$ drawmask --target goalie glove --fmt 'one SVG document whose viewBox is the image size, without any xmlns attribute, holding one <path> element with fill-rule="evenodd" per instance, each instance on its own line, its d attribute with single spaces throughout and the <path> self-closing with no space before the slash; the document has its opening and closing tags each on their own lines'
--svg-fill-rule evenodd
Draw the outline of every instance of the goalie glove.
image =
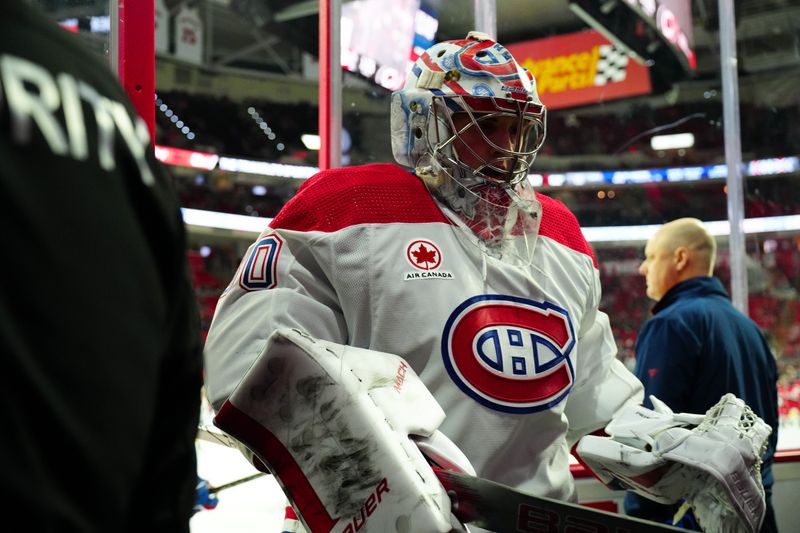
<svg viewBox="0 0 800 533">
<path fill-rule="evenodd" d="M 651 395 L 654 411 L 641 406 L 630 406 L 622 410 L 605 428 L 610 437 L 585 436 L 578 444 L 577 453 L 605 484 L 618 482 L 644 496 L 661 503 L 675 503 L 683 497 L 705 531 L 745 531 L 754 533 L 759 530 L 764 517 L 765 503 L 760 467 L 771 428 L 741 400 L 731 394 L 727 394 L 704 415 L 674 413 L 662 402 Z"/>
</svg>

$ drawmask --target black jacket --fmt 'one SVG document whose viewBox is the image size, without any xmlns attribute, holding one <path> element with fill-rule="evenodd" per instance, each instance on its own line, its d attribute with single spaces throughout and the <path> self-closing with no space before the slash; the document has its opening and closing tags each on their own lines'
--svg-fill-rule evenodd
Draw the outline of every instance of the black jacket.
<svg viewBox="0 0 800 533">
<path fill-rule="evenodd" d="M 188 531 L 197 478 L 194 445 L 199 411 L 202 370 L 198 316 L 186 264 L 184 226 L 166 175 L 154 159 L 147 131 L 106 63 L 84 48 L 80 40 L 17 0 L 0 6 L 0 289 L 0 400 L 4 409 L 0 430 L 0 495 L 5 521 L 22 523 L 25 531 L 81 532 Z"/>
</svg>

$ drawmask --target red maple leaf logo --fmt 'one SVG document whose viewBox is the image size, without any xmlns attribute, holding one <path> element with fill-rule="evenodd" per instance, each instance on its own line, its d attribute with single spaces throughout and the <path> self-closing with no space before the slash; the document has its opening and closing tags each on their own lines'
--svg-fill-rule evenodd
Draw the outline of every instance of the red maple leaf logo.
<svg viewBox="0 0 800 533">
<path fill-rule="evenodd" d="M 423 245 L 425 244 L 420 244 L 419 249 L 410 253 L 414 256 L 414 260 L 419 264 L 432 264 L 436 263 L 436 250 L 429 250 Z"/>
</svg>

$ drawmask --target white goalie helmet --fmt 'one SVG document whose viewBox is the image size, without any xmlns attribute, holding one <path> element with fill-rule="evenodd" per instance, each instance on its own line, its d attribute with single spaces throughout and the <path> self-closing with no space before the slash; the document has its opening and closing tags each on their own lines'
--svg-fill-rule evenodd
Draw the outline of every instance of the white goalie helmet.
<svg viewBox="0 0 800 533">
<path fill-rule="evenodd" d="M 531 263 L 541 207 L 527 178 L 533 161 L 545 138 L 546 111 L 538 96 L 533 76 L 518 64 L 508 50 L 483 33 L 471 31 L 465 39 L 438 43 L 423 53 L 413 66 L 404 88 L 393 93 L 391 103 L 391 131 L 393 155 L 397 162 L 413 169 L 432 191 L 455 215 L 454 222 L 479 238 L 478 245 L 491 256 L 516 263 Z"/>
<path fill-rule="evenodd" d="M 391 127 L 393 156 L 402 165 L 413 168 L 424 179 L 440 179 L 439 166 L 452 176 L 461 179 L 473 178 L 467 185 L 484 182 L 516 184 L 524 179 L 545 137 L 545 109 L 538 97 L 533 76 L 518 64 L 506 48 L 479 32 L 470 32 L 465 39 L 441 42 L 426 50 L 415 62 L 403 89 L 393 92 L 391 106 Z M 495 128 L 498 119 L 506 119 L 505 124 L 516 133 L 510 144 L 502 146 L 497 143 L 489 128 Z M 480 151 L 460 139 L 468 133 L 491 149 Z M 453 118 L 460 116 L 458 123 Z"/>
</svg>

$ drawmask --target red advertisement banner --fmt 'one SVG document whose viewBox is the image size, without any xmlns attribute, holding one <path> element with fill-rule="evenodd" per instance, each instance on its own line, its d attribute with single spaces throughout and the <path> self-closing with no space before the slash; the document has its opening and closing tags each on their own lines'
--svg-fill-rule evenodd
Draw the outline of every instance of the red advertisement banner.
<svg viewBox="0 0 800 533">
<path fill-rule="evenodd" d="M 506 45 L 519 64 L 531 71 L 536 79 L 539 96 L 548 109 L 555 109 L 595 103 L 631 96 L 650 93 L 651 85 L 648 69 L 631 58 L 594 29 L 570 34 Z"/>
</svg>

